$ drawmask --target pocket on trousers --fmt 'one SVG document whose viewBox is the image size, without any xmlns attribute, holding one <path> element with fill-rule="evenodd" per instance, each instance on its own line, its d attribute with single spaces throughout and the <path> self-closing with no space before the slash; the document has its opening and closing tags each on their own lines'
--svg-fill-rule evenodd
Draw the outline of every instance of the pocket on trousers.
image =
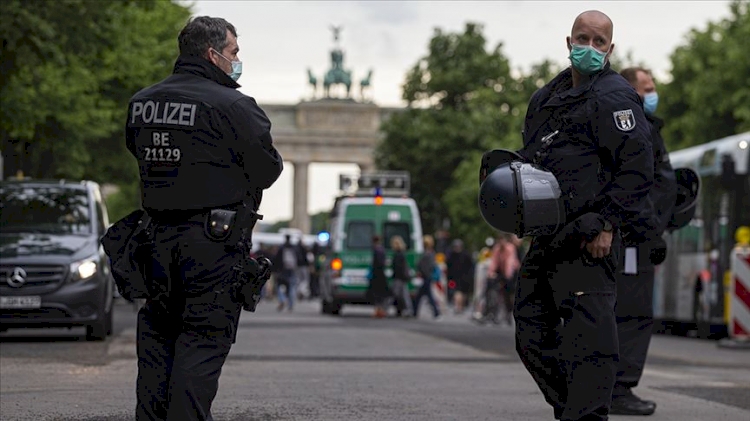
<svg viewBox="0 0 750 421">
<path fill-rule="evenodd" d="M 618 354 L 617 329 L 616 325 L 615 312 L 616 292 L 612 291 L 577 291 L 570 293 L 570 297 L 562 302 L 561 308 L 566 309 L 564 328 L 564 341 L 569 347 L 571 355 L 578 358 L 584 358 L 596 356 L 609 356 Z"/>
<path fill-rule="evenodd" d="M 183 317 L 183 322 L 191 329 L 202 335 L 219 340 L 223 339 L 226 340 L 234 341 L 241 307 L 239 302 L 236 300 L 231 291 L 226 291 L 220 292 L 211 291 L 199 297 L 191 298 L 187 298 Z"/>
</svg>

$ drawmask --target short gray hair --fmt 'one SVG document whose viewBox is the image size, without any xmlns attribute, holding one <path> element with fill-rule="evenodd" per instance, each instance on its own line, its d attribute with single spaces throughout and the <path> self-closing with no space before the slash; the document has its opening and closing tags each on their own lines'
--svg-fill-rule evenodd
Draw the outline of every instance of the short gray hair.
<svg viewBox="0 0 750 421">
<path fill-rule="evenodd" d="M 236 37 L 237 35 L 235 27 L 224 19 L 205 16 L 198 16 L 200 17 L 191 18 L 179 34 L 178 39 L 179 49 L 181 55 L 194 56 L 202 57 L 209 47 L 222 53 L 227 44 L 227 30 Z"/>
</svg>

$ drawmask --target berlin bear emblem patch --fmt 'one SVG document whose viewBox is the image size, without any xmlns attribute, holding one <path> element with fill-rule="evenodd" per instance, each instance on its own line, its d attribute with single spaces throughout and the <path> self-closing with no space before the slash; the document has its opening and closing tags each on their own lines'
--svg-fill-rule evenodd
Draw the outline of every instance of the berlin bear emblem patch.
<svg viewBox="0 0 750 421">
<path fill-rule="evenodd" d="M 617 127 L 620 131 L 630 131 L 635 128 L 636 124 L 633 112 L 630 108 L 626 110 L 616 111 L 612 113 Z"/>
</svg>

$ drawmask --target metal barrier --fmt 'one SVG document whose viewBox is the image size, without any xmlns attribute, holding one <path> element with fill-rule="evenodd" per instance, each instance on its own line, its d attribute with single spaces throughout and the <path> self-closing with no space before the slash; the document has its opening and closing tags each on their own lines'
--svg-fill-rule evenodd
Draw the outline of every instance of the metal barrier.
<svg viewBox="0 0 750 421">
<path fill-rule="evenodd" d="M 750 348 L 750 247 L 744 246 L 738 246 L 732 251 L 731 262 L 731 287 L 729 291 L 729 312 L 728 327 L 729 339 L 720 341 L 720 346 Z"/>
</svg>

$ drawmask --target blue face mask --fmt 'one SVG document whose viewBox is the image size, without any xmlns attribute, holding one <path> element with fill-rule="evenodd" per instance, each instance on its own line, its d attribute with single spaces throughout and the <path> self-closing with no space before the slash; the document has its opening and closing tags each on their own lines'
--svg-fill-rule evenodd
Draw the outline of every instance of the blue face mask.
<svg viewBox="0 0 750 421">
<path fill-rule="evenodd" d="M 236 61 L 232 61 L 227 58 L 217 51 L 213 50 L 217 54 L 221 57 L 230 62 L 230 63 L 232 67 L 232 72 L 228 74 L 235 82 L 239 79 L 242 73 L 242 62 L 238 60 Z"/>
<path fill-rule="evenodd" d="M 644 110 L 646 114 L 653 114 L 656 110 L 658 103 L 658 96 L 657 92 L 651 92 L 644 95 L 643 102 L 644 106 Z"/>
<path fill-rule="evenodd" d="M 590 75 L 602 70 L 605 64 L 605 59 L 607 52 L 602 52 L 589 45 L 571 44 L 571 51 L 569 56 L 573 68 L 583 75 Z"/>
<path fill-rule="evenodd" d="M 242 62 L 238 60 L 239 61 L 233 61 L 231 62 L 232 66 L 232 71 L 229 75 L 235 82 L 239 79 L 242 73 Z"/>
</svg>

